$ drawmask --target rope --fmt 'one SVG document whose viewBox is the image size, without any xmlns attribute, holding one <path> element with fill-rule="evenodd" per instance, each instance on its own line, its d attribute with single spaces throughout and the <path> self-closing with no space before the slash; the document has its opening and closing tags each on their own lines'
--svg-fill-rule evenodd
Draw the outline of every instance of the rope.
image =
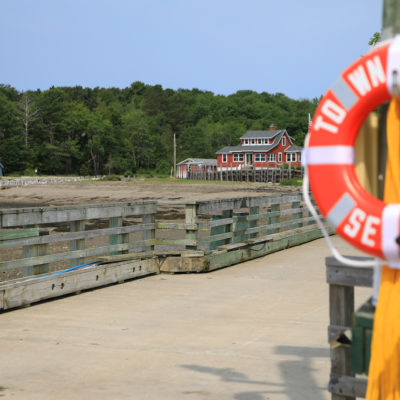
<svg viewBox="0 0 400 400">
<path fill-rule="evenodd" d="M 374 305 L 376 305 L 380 283 L 380 273 L 383 261 L 377 258 L 372 258 L 364 261 L 352 259 L 341 255 L 331 240 L 329 234 L 326 229 L 311 200 L 309 194 L 310 190 L 309 183 L 308 168 L 306 163 L 304 166 L 304 175 L 302 185 L 302 192 L 304 201 L 308 209 L 315 220 L 322 233 L 333 256 L 337 261 L 347 266 L 360 267 L 368 267 L 372 266 L 374 268 L 373 279 L 373 293 L 372 300 Z M 304 152 L 306 155 L 309 139 L 309 134 L 307 134 L 304 146 Z M 303 155 L 302 159 L 307 159 Z"/>
</svg>

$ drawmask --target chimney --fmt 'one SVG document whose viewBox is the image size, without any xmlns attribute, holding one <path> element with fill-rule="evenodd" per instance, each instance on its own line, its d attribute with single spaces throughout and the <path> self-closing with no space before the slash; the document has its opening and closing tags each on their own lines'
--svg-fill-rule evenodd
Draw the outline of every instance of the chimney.
<svg viewBox="0 0 400 400">
<path fill-rule="evenodd" d="M 275 131 L 275 127 L 274 124 L 272 124 L 269 126 L 269 130 L 273 131 L 274 129 Z"/>
</svg>

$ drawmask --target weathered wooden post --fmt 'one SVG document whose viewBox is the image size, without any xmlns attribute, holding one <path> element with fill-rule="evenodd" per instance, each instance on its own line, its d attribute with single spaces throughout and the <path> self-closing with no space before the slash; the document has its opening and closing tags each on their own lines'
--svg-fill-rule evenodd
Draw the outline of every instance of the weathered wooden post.
<svg viewBox="0 0 400 400">
<path fill-rule="evenodd" d="M 300 201 L 294 201 L 296 202 L 292 202 L 291 205 L 292 210 L 294 210 L 299 209 L 301 210 L 293 214 L 292 215 L 292 220 L 297 220 L 302 219 L 303 215 L 302 214 L 302 209 L 299 208 L 301 207 Z M 297 223 L 292 225 L 292 229 L 298 228 L 302 227 L 302 222 Z"/>
<path fill-rule="evenodd" d="M 77 221 L 71 221 L 70 224 L 70 232 L 74 232 L 85 231 L 85 220 L 79 220 Z M 84 250 L 85 248 L 85 240 L 83 239 L 78 239 L 76 240 L 71 240 L 70 243 L 70 251 L 80 250 Z M 81 258 L 75 258 L 70 260 L 70 267 L 82 264 L 86 261 L 84 257 L 79 257 Z"/>
<path fill-rule="evenodd" d="M 232 241 L 234 243 L 243 242 L 248 239 L 248 235 L 246 232 L 249 226 L 247 218 L 249 214 L 250 213 L 244 212 L 235 212 L 233 213 L 234 221 L 232 227 L 233 234 Z"/>
<path fill-rule="evenodd" d="M 28 258 L 47 255 L 48 253 L 48 244 L 36 244 L 34 245 L 29 245 L 23 246 L 22 251 L 22 258 Z M 40 265 L 24 267 L 22 269 L 22 276 L 26 277 L 27 276 L 43 274 L 49 272 L 49 264 L 40 264 Z M 37 227 L 38 231 L 39 233 L 39 229 Z"/>
<path fill-rule="evenodd" d="M 185 221 L 186 225 L 197 225 L 197 213 L 198 205 L 195 203 L 186 203 L 185 208 Z M 185 238 L 188 240 L 192 240 L 197 242 L 194 244 L 185 245 L 186 250 L 196 250 L 197 248 L 197 244 L 198 232 L 197 228 L 193 228 L 186 226 L 186 231 Z"/>
<path fill-rule="evenodd" d="M 343 326 L 351 326 L 354 307 L 354 288 L 350 286 L 330 285 L 329 290 L 330 318 L 330 325 Z M 340 375 L 353 376 L 351 365 L 351 347 L 339 346 L 330 350 L 331 360 L 331 380 L 335 378 L 335 375 Z M 343 396 L 332 392 L 332 400 L 355 400 L 355 397 Z"/>
<path fill-rule="evenodd" d="M 271 224 L 278 224 L 280 221 L 280 210 L 281 206 L 278 202 L 278 204 L 272 204 L 270 210 L 272 215 L 268 218 L 268 223 Z M 267 234 L 279 233 L 279 228 L 273 228 L 267 230 Z"/>
<path fill-rule="evenodd" d="M 230 210 L 226 210 L 222 211 L 223 218 L 232 218 L 233 216 L 233 211 L 232 209 Z M 233 232 L 233 224 L 227 224 L 225 230 L 226 233 L 231 232 Z M 233 239 L 232 237 L 225 240 L 225 244 L 227 244 L 232 243 L 232 239 Z"/>
<path fill-rule="evenodd" d="M 257 216 L 259 213 L 259 206 L 254 206 L 256 207 L 250 207 L 249 210 L 249 215 L 255 217 L 253 216 Z M 254 228 L 258 226 L 259 222 L 259 220 L 257 219 L 250 219 L 248 224 L 249 228 Z M 251 233 L 249 236 L 249 238 L 256 238 L 258 235 L 258 233 Z"/>
<path fill-rule="evenodd" d="M 126 243 L 128 243 L 129 239 L 129 235 L 127 234 L 116 234 L 114 235 L 110 235 L 109 240 L 109 244 L 112 245 L 116 245 Z M 122 217 L 110 217 L 109 220 L 109 227 L 112 228 L 121 227 L 123 226 L 123 222 Z M 129 251 L 125 250 L 121 250 L 119 251 L 114 251 L 110 253 L 110 255 L 125 254 Z"/>
<path fill-rule="evenodd" d="M 156 235 L 156 231 L 154 226 L 153 228 L 149 229 L 145 229 L 142 234 L 142 240 L 147 241 L 145 240 L 150 240 L 154 242 Z M 155 225 L 155 220 L 156 216 L 155 212 L 150 214 L 144 214 L 142 217 L 142 223 L 145 224 L 151 224 Z M 154 251 L 155 247 L 153 243 L 149 245 L 145 245 L 144 248 L 145 251 Z"/>
</svg>

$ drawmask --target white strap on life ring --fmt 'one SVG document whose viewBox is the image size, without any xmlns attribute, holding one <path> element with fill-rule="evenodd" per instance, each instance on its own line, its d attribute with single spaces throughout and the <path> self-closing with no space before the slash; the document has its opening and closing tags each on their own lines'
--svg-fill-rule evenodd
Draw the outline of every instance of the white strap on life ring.
<svg viewBox="0 0 400 400">
<path fill-rule="evenodd" d="M 321 146 L 310 148 L 304 149 L 302 153 L 302 166 L 311 165 L 342 164 L 354 164 L 354 146 L 344 146 L 340 145 L 338 146 Z"/>
</svg>

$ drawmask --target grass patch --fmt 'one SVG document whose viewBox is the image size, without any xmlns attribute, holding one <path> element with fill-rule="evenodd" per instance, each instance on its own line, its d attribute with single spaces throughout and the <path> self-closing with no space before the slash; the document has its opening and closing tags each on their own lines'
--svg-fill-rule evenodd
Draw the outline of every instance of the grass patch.
<svg viewBox="0 0 400 400">
<path fill-rule="evenodd" d="M 300 179 L 284 179 L 280 182 L 280 186 L 301 186 L 302 184 L 302 180 Z"/>
</svg>

